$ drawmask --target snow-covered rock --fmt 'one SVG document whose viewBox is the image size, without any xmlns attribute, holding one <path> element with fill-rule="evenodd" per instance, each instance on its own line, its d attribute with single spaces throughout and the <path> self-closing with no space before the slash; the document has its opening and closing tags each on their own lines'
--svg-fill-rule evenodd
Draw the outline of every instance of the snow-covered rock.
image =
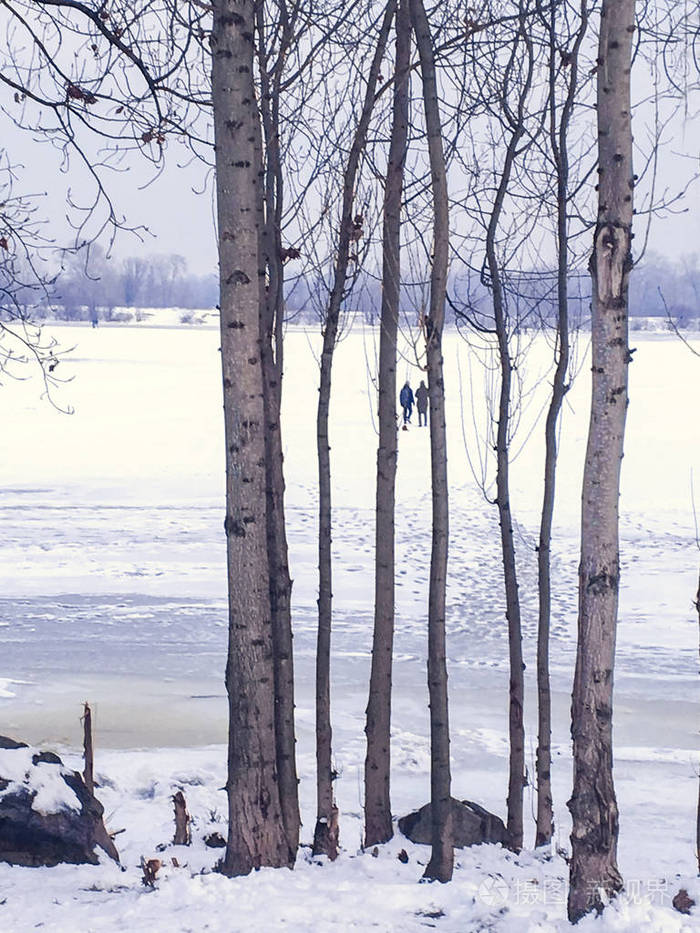
<svg viewBox="0 0 700 933">
<path fill-rule="evenodd" d="M 51 752 L 42 751 L 0 735 L 0 860 L 15 864 L 31 866 L 54 865 L 64 862 L 97 864 L 96 845 L 102 848 L 109 856 L 118 861 L 118 853 L 103 823 L 103 807 L 85 785 L 80 774 L 65 767 L 60 757 Z"/>
<path fill-rule="evenodd" d="M 509 835 L 502 820 L 479 805 L 469 801 L 460 801 L 451 797 L 453 842 L 456 847 L 463 847 L 488 843 L 500 843 L 507 847 L 509 841 Z M 432 839 L 431 806 L 429 802 L 420 809 L 401 818 L 398 823 L 400 831 L 414 843 L 430 844 Z"/>
</svg>

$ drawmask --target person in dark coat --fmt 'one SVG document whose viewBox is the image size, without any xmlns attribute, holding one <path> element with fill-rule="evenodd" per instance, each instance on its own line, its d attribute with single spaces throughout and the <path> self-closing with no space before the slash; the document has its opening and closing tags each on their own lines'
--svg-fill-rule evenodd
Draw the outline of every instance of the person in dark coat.
<svg viewBox="0 0 700 933">
<path fill-rule="evenodd" d="M 403 409 L 403 420 L 405 425 L 410 421 L 414 400 L 414 396 L 408 381 L 407 380 L 400 392 L 399 399 L 401 405 Z"/>
<path fill-rule="evenodd" d="M 418 422 L 419 426 L 427 426 L 428 390 L 423 381 L 421 381 L 419 386 L 415 393 L 415 399 L 418 412 L 419 421 Z"/>
</svg>

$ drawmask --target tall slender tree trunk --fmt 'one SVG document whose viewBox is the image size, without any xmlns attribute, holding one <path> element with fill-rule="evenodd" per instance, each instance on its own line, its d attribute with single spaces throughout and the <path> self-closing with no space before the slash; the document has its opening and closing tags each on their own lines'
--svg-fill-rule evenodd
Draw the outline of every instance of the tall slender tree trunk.
<svg viewBox="0 0 700 933">
<path fill-rule="evenodd" d="M 489 274 L 500 367 L 500 387 L 496 444 L 496 501 L 499 517 L 508 629 L 509 657 L 509 775 L 507 805 L 507 827 L 512 848 L 519 852 L 523 842 L 523 789 L 526 784 L 523 710 L 524 704 L 524 673 L 521 618 L 509 484 L 510 460 L 509 442 L 513 360 L 510 354 L 508 317 L 496 244 L 496 235 L 516 158 L 525 129 L 525 106 L 532 80 L 532 49 L 522 26 L 519 39 L 527 44 L 528 66 L 525 81 L 521 89 L 486 235 L 485 251 Z M 517 44 L 512 51 L 513 61 L 517 52 Z"/>
<path fill-rule="evenodd" d="M 432 847 L 431 858 L 424 874 L 426 878 L 446 882 L 452 879 L 454 857 L 451 806 L 451 788 L 445 619 L 446 611 L 446 582 L 449 528 L 446 431 L 442 347 L 442 335 L 446 294 L 449 242 L 449 217 L 446 167 L 443 146 L 433 42 L 423 0 L 410 0 L 411 17 L 420 59 L 426 127 L 428 141 L 433 201 L 433 250 L 429 314 L 425 320 L 430 420 L 432 510 L 432 534 L 428 618 L 428 678 L 430 705 Z"/>
<path fill-rule="evenodd" d="M 365 762 L 365 845 L 370 846 L 388 841 L 393 835 L 390 795 L 390 737 L 393 647 L 395 606 L 395 485 L 397 461 L 396 384 L 397 331 L 400 306 L 400 240 L 402 192 L 408 128 L 408 98 L 411 40 L 411 26 L 408 0 L 400 0 L 396 23 L 396 50 L 392 129 L 384 201 L 383 266 L 379 361 L 379 442 L 377 456 L 375 556 L 375 612 L 369 696 L 366 717 L 367 752 Z"/>
<path fill-rule="evenodd" d="M 396 0 L 388 0 L 368 76 L 362 110 L 352 143 L 344 176 L 340 229 L 333 284 L 325 317 L 317 416 L 317 446 L 319 481 L 319 585 L 316 672 L 316 750 L 317 772 L 317 817 L 313 846 L 313 854 L 324 854 L 333 860 L 337 854 L 338 835 L 337 816 L 332 785 L 332 734 L 330 710 L 330 660 L 332 609 L 332 568 L 331 545 L 332 512 L 329 431 L 329 418 L 333 357 L 337 339 L 340 311 L 346 286 L 353 219 L 354 190 L 361 156 L 365 147 L 368 129 L 374 106 L 381 65 L 396 9 Z"/>
<path fill-rule="evenodd" d="M 509 454 L 510 401 L 512 364 L 506 338 L 499 335 L 499 353 L 501 368 L 501 382 L 497 439 L 497 496 L 506 600 L 506 615 L 508 626 L 509 656 L 509 774 L 507 804 L 507 827 L 511 845 L 515 851 L 520 851 L 523 841 L 523 790 L 526 783 L 523 710 L 524 704 L 524 674 L 521 620 L 509 485 L 510 459 Z"/>
<path fill-rule="evenodd" d="M 583 482 L 581 559 L 579 571 L 579 614 L 577 656 L 572 703 L 572 729 L 574 764 L 574 785 L 569 807 L 573 820 L 568 914 L 573 923 L 592 910 L 600 913 L 606 900 L 621 889 L 623 882 L 617 866 L 618 812 L 613 781 L 612 721 L 614 659 L 619 583 L 618 499 L 628 394 L 628 283 L 631 266 L 631 243 L 633 179 L 630 86 L 631 55 L 635 18 L 635 0 L 604 0 L 601 12 L 597 81 L 599 203 L 591 262 L 592 288 L 592 404 Z"/>
<path fill-rule="evenodd" d="M 289 571 L 284 504 L 285 489 L 281 427 L 284 304 L 281 230 L 283 207 L 283 181 L 279 142 L 279 102 L 284 52 L 290 42 L 288 21 L 284 19 L 280 51 L 271 83 L 263 54 L 265 31 L 264 4 L 259 3 L 256 10 L 262 101 L 261 109 L 265 159 L 262 236 L 261 241 L 268 277 L 260 280 L 263 287 L 261 305 L 261 356 L 263 371 L 265 418 L 267 537 L 275 678 L 276 757 L 282 814 L 290 850 L 290 861 L 294 861 L 299 841 L 300 819 L 295 749 L 294 697 L 294 676 L 291 611 L 291 580 Z"/>
<path fill-rule="evenodd" d="M 289 843 L 291 860 L 295 859 L 299 841 L 300 821 L 295 746 L 294 696 L 294 675 L 291 606 L 291 581 L 289 570 L 284 505 L 285 488 L 281 431 L 281 399 L 282 357 L 273 358 L 272 345 L 275 332 L 263 331 L 262 357 L 264 387 L 266 435 L 265 440 L 267 465 L 266 476 L 267 536 L 270 583 L 270 599 L 274 653 L 275 691 L 276 754 L 280 797 L 285 828 Z"/>
<path fill-rule="evenodd" d="M 698 866 L 698 874 L 700 877 L 700 777 L 699 775 L 698 788 L 698 801 L 696 811 L 696 858 Z M 700 636 L 700 576 L 699 574 L 698 587 L 695 603 L 695 607 L 698 615 L 699 630 L 698 631 Z M 700 638 L 699 639 L 699 655 L 700 653 Z"/>
<path fill-rule="evenodd" d="M 557 458 L 557 427 L 564 397 L 568 390 L 567 377 L 570 353 L 568 306 L 568 216 L 569 174 L 568 133 L 578 86 L 578 53 L 587 28 L 588 18 L 586 0 L 581 3 L 581 22 L 571 49 L 566 53 L 569 62 L 567 91 L 559 117 L 557 116 L 556 77 L 560 67 L 560 41 L 557 34 L 557 8 L 553 7 L 549 14 L 550 124 L 550 144 L 556 172 L 557 202 L 557 358 L 553 381 L 552 393 L 545 426 L 545 453 L 544 486 L 538 549 L 538 637 L 537 646 L 538 740 L 536 756 L 537 803 L 535 846 L 550 844 L 554 829 L 551 775 L 551 699 L 549 657 L 551 610 L 551 542 L 555 497 Z"/>
<path fill-rule="evenodd" d="M 569 357 L 568 334 L 562 328 L 563 313 L 560 305 L 558 332 L 559 353 L 554 377 L 553 388 L 545 426 L 545 455 L 544 488 L 538 550 L 538 629 L 537 652 L 538 720 L 538 740 L 536 758 L 537 803 L 535 847 L 547 845 L 551 840 L 554 826 L 551 775 L 551 693 L 549 671 L 549 651 L 551 608 L 551 535 L 554 505 L 557 454 L 556 437 L 557 424 L 563 398 L 567 388 L 565 383 Z"/>
<path fill-rule="evenodd" d="M 263 182 L 260 156 L 258 112 L 253 77 L 253 0 L 216 0 L 212 36 L 212 97 L 214 108 L 216 151 L 216 179 L 220 272 L 221 342 L 226 454 L 226 521 L 229 605 L 229 646 L 225 681 L 229 699 L 229 737 L 227 789 L 229 805 L 229 829 L 223 872 L 230 875 L 243 875 L 258 867 L 290 865 L 290 851 L 281 813 L 276 757 L 275 689 L 267 543 L 265 413 L 260 338 L 260 276 L 265 274 L 260 254 L 259 191 Z"/>
</svg>

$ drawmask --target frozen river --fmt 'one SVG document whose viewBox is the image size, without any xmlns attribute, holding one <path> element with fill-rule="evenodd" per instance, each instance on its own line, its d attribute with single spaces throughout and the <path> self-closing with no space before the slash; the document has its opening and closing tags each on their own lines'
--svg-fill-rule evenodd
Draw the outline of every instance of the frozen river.
<svg viewBox="0 0 700 933">
<path fill-rule="evenodd" d="M 60 367 L 71 378 L 57 398 L 76 409 L 67 417 L 42 400 L 36 381 L 12 383 L 2 389 L 4 421 L 0 457 L 0 620 L 4 719 L 45 739 L 44 714 L 63 722 L 61 738 L 70 738 L 79 700 L 92 699 L 98 706 L 106 740 L 129 744 L 178 738 L 170 729 L 160 737 L 164 716 L 119 721 L 126 691 L 134 704 L 143 690 L 186 708 L 192 695 L 187 722 L 202 716 L 202 740 L 220 734 L 224 717 L 222 684 L 226 631 L 221 425 L 217 335 L 214 329 L 56 327 L 61 345 L 76 347 Z M 700 430 L 696 404 L 700 375 L 697 360 L 674 338 L 640 337 L 631 372 L 631 401 L 622 498 L 623 575 L 617 690 L 636 697 L 682 704 L 696 700 L 697 636 L 693 605 L 700 554 L 696 548 L 691 486 L 693 464 L 700 500 Z M 491 388 L 490 374 L 455 333 L 446 338 L 452 552 L 448 588 L 449 650 L 454 691 L 488 683 L 498 695 L 506 674 L 506 635 L 495 509 L 483 497 L 476 479 L 492 480 L 484 400 Z M 357 327 L 338 348 L 332 418 L 336 557 L 334 661 L 336 684 L 366 682 L 371 639 L 375 430 L 370 395 L 377 334 Z M 317 335 L 293 329 L 287 339 L 285 432 L 289 533 L 294 591 L 298 664 L 310 673 L 314 644 L 316 581 L 315 412 Z M 400 432 L 397 533 L 398 560 L 397 688 L 422 685 L 429 548 L 429 467 L 427 430 Z M 584 364 L 565 408 L 554 548 L 555 589 L 552 660 L 555 686 L 563 695 L 569 690 L 575 637 L 578 494 L 587 422 L 587 372 Z M 513 498 L 523 597 L 526 658 L 535 660 L 535 547 L 541 490 L 541 427 L 535 424 L 546 399 L 548 348 L 541 338 L 531 347 L 523 384 L 520 424 L 514 441 Z M 311 703 L 309 678 L 303 677 L 299 701 Z M 416 384 L 421 374 L 406 361 L 404 374 Z"/>
<path fill-rule="evenodd" d="M 2 704 L 6 727 L 34 740 L 75 741 L 80 701 L 93 701 L 104 745 L 195 744 L 223 740 L 225 725 L 223 678 L 226 632 L 222 454 L 217 335 L 214 329 L 57 327 L 61 345 L 76 347 L 61 366 L 72 378 L 58 397 L 76 410 L 64 416 L 42 399 L 35 381 L 11 384 L 1 391 L 7 429 L 2 434 L 0 604 Z M 700 484 L 700 430 L 692 386 L 700 383 L 697 360 L 676 340 L 641 338 L 631 372 L 631 403 L 622 499 L 623 568 L 617 681 L 620 730 L 630 727 L 634 746 L 651 739 L 660 702 L 680 748 L 694 745 L 692 705 L 697 698 L 697 632 L 692 603 L 698 570 L 691 490 L 693 464 Z M 505 731 L 506 637 L 496 516 L 476 480 L 491 481 L 487 423 L 481 415 L 492 382 L 477 353 L 453 333 L 446 340 L 452 549 L 447 593 L 452 694 L 472 727 Z M 333 414 L 335 593 L 334 678 L 338 718 L 358 725 L 364 707 L 371 639 L 375 432 L 367 366 L 374 363 L 376 332 L 356 328 L 337 350 Z M 315 403 L 316 393 L 315 334 L 293 329 L 287 338 L 285 431 L 289 534 L 294 593 L 300 717 L 311 713 L 316 591 Z M 430 542 L 428 432 L 416 427 L 399 435 L 396 726 L 428 721 L 424 686 L 425 626 Z M 566 717 L 575 641 L 578 493 L 587 422 L 587 380 L 584 366 L 566 405 L 558 489 L 552 658 L 562 743 L 566 743 Z M 541 338 L 530 349 L 512 472 L 529 686 L 534 683 L 536 539 L 541 480 L 541 429 L 535 423 L 546 398 L 548 348 Z M 405 375 L 416 383 L 420 372 L 405 362 Z"/>
<path fill-rule="evenodd" d="M 59 398 L 75 407 L 74 415 L 62 415 L 42 399 L 36 381 L 12 383 L 0 389 L 4 429 L 0 438 L 0 706 L 3 731 L 32 742 L 79 744 L 81 701 L 94 705 L 98 748 L 201 746 L 225 742 L 226 707 L 223 683 L 226 641 L 222 429 L 217 332 L 213 328 L 56 327 L 61 345 L 76 347 L 60 368 L 71 377 Z M 616 685 L 616 773 L 623 816 L 651 828 L 663 823 L 669 839 L 680 839 L 692 870 L 692 814 L 697 791 L 697 620 L 693 607 L 700 557 L 696 544 L 690 479 L 695 465 L 696 501 L 700 500 L 700 428 L 697 412 L 700 365 L 688 350 L 671 338 L 639 337 L 633 366 L 621 514 L 623 563 Z M 481 803 L 502 814 L 505 796 L 507 744 L 507 644 L 496 513 L 478 486 L 493 479 L 484 401 L 493 387 L 489 371 L 455 333 L 445 339 L 451 497 L 451 551 L 448 586 L 448 638 L 454 790 L 465 797 L 478 785 Z M 376 439 L 371 392 L 377 333 L 356 327 L 337 349 L 331 439 L 334 475 L 334 552 L 333 720 L 339 796 L 345 811 L 359 811 L 372 614 L 374 464 Z M 393 756 L 397 798 L 415 801 L 417 779 L 426 799 L 429 762 L 425 659 L 430 517 L 428 431 L 414 427 L 399 434 L 397 618 Z M 288 517 L 294 603 L 300 773 L 313 774 L 313 673 L 316 585 L 315 407 L 317 396 L 316 335 L 292 329 L 287 338 L 285 425 Z M 553 555 L 555 584 L 552 642 L 554 701 L 554 784 L 560 828 L 567 824 L 563 804 L 570 790 L 568 710 L 575 647 L 579 490 L 587 423 L 588 377 L 582 346 L 581 371 L 565 405 Z M 541 491 L 541 426 L 536 423 L 546 401 L 548 348 L 539 337 L 520 371 L 523 393 L 512 474 L 528 678 L 526 713 L 529 768 L 534 768 L 534 689 L 536 542 Z M 422 373 L 405 361 L 398 374 L 416 384 Z M 674 853 L 649 853 L 673 866 Z M 302 782 L 307 798 L 314 781 Z"/>
</svg>

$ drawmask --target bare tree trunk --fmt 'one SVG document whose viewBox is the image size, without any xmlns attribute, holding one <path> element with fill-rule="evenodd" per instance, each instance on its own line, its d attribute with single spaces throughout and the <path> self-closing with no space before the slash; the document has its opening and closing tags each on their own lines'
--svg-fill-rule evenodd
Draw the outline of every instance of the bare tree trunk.
<svg viewBox="0 0 700 933">
<path fill-rule="evenodd" d="M 523 836 L 523 789 L 526 784 L 523 716 L 524 696 L 524 674 L 522 648 L 522 634 L 515 551 L 509 493 L 509 458 L 508 435 L 510 415 L 511 363 L 509 352 L 501 345 L 500 351 L 501 369 L 501 389 L 499 403 L 499 418 L 497 436 L 497 504 L 499 516 L 506 599 L 506 616 L 508 624 L 510 680 L 509 684 L 509 775 L 507 805 L 507 827 L 512 847 L 516 852 L 522 848 Z"/>
<path fill-rule="evenodd" d="M 295 859 L 299 841 L 300 821 L 295 746 L 294 696 L 294 673 L 291 610 L 291 581 L 289 570 L 284 505 L 285 487 L 281 433 L 281 358 L 273 359 L 271 343 L 275 335 L 266 329 L 263 333 L 262 352 L 266 425 L 266 454 L 267 470 L 266 479 L 268 556 L 270 579 L 270 599 L 274 653 L 276 742 L 279 790 L 285 829 L 288 837 L 291 859 Z"/>
<path fill-rule="evenodd" d="M 262 98 L 262 121 L 265 155 L 264 214 L 262 244 L 268 274 L 261 305 L 261 346 L 265 415 L 267 537 L 275 679 L 275 709 L 277 764 L 280 799 L 285 829 L 289 843 L 291 862 L 295 859 L 299 841 L 300 819 L 295 751 L 294 678 L 291 608 L 291 580 L 289 571 L 284 504 L 285 487 L 281 431 L 284 301 L 281 231 L 283 207 L 283 179 L 279 143 L 279 108 L 282 67 L 291 38 L 285 2 L 281 2 L 282 32 L 276 66 L 270 82 L 263 53 L 265 35 L 264 4 L 259 3 L 256 10 Z"/>
<path fill-rule="evenodd" d="M 695 855 L 698 865 L 698 874 L 700 877 L 700 775 L 698 778 L 698 805 L 695 814 Z M 698 635 L 700 636 L 700 576 L 698 576 L 698 591 L 695 597 L 695 605 L 698 615 Z M 700 638 L 698 640 L 698 652 L 700 655 Z"/>
<path fill-rule="evenodd" d="M 395 562 L 395 485 L 397 461 L 396 384 L 397 331 L 400 306 L 400 241 L 403 180 L 408 130 L 408 98 L 411 40 L 411 26 L 408 0 L 400 0 L 396 23 L 396 50 L 392 128 L 384 202 L 383 267 L 379 362 L 379 441 L 377 457 L 375 555 L 375 613 L 369 696 L 366 717 L 367 750 L 365 764 L 365 845 L 370 846 L 388 841 L 393 834 L 390 794 L 390 734 L 395 597 L 394 584 Z"/>
<path fill-rule="evenodd" d="M 698 785 L 698 800 L 696 812 L 696 858 L 698 865 L 698 876 L 700 876 L 700 779 Z"/>
<path fill-rule="evenodd" d="M 447 182 L 432 35 L 422 0 L 410 0 L 411 17 L 420 59 L 425 116 L 431 172 L 434 219 L 429 316 L 425 319 L 429 389 L 432 504 L 432 538 L 428 617 L 429 654 L 428 659 L 428 679 L 430 704 L 432 849 L 431 858 L 424 874 L 426 878 L 446 882 L 452 879 L 454 857 L 451 809 L 451 788 L 445 622 L 446 586 L 449 528 L 446 433 L 442 350 L 441 346 L 446 294 L 449 241 L 449 217 Z"/>
<path fill-rule="evenodd" d="M 337 821 L 332 785 L 332 733 L 330 711 L 330 656 L 332 609 L 331 521 L 332 517 L 330 453 L 328 428 L 333 356 L 337 339 L 340 310 L 346 286 L 353 217 L 354 191 L 361 154 L 364 149 L 374 104 L 380 69 L 396 7 L 396 0 L 388 0 L 380 29 L 375 52 L 368 76 L 362 111 L 354 137 L 344 175 L 340 231 L 333 284 L 325 319 L 317 416 L 317 445 L 319 480 L 319 582 L 317 656 L 316 661 L 316 749 L 317 771 L 317 818 L 313 847 L 314 854 L 324 854 L 332 859 L 336 858 L 338 833 L 329 830 Z"/>
<path fill-rule="evenodd" d="M 599 168 L 599 205 L 591 263 L 592 285 L 592 402 L 582 495 L 582 537 L 579 576 L 579 615 L 577 656 L 572 704 L 572 730 L 574 761 L 574 785 L 569 807 L 573 820 L 568 915 L 573 923 L 592 910 L 601 912 L 606 898 L 621 890 L 623 883 L 617 865 L 618 812 L 613 781 L 612 720 L 613 678 L 619 580 L 618 499 L 628 394 L 628 283 L 631 266 L 631 244 L 633 177 L 630 90 L 631 53 L 635 19 L 635 0 L 604 0 L 601 12 L 597 81 Z"/>
<path fill-rule="evenodd" d="M 252 0 L 216 0 L 212 36 L 212 98 L 214 109 L 220 278 L 221 342 L 226 450 L 226 519 L 229 607 L 229 644 L 226 677 L 229 705 L 228 779 L 229 823 L 227 847 L 222 869 L 227 875 L 243 875 L 258 867 L 290 865 L 290 850 L 282 818 L 277 771 L 275 688 L 267 542 L 265 412 L 260 337 L 260 276 L 266 273 L 260 252 L 259 193 L 263 181 L 259 139 L 258 111 L 253 77 L 254 25 Z"/>
<path fill-rule="evenodd" d="M 487 230 L 485 243 L 500 363 L 500 388 L 496 445 L 496 500 L 499 518 L 508 628 L 509 658 L 509 777 L 507 803 L 507 826 L 512 848 L 519 852 L 523 842 L 523 789 L 526 783 L 523 711 L 524 701 L 524 673 L 521 618 L 509 484 L 510 456 L 509 445 L 511 393 L 513 363 L 510 353 L 509 323 L 496 244 L 496 235 L 513 168 L 525 129 L 525 106 L 531 84 L 533 67 L 532 48 L 523 25 L 518 38 L 526 44 L 528 65 L 524 84 L 520 91 L 517 109 L 512 118 L 511 130 L 500 178 Z M 511 53 L 514 61 L 517 51 L 517 42 Z"/>
<path fill-rule="evenodd" d="M 588 16 L 585 0 L 581 5 L 581 21 L 572 46 L 567 52 L 568 70 L 568 86 L 560 116 L 557 123 L 556 75 L 560 71 L 561 39 L 557 34 L 557 8 L 553 7 L 549 14 L 549 74 L 550 144 L 556 172 L 557 198 L 557 329 L 558 353 L 545 429 L 545 452 L 544 487 L 538 550 L 538 633 L 537 656 L 538 714 L 538 742 L 536 756 L 537 797 L 536 834 L 535 847 L 547 845 L 551 840 L 554 828 L 551 777 L 551 697 L 549 669 L 549 652 L 551 609 L 551 544 L 557 465 L 557 426 L 564 397 L 569 388 L 566 380 L 570 357 L 568 303 L 568 265 L 569 259 L 568 222 L 569 170 L 568 131 L 578 88 L 578 53 L 587 28 Z"/>
</svg>

